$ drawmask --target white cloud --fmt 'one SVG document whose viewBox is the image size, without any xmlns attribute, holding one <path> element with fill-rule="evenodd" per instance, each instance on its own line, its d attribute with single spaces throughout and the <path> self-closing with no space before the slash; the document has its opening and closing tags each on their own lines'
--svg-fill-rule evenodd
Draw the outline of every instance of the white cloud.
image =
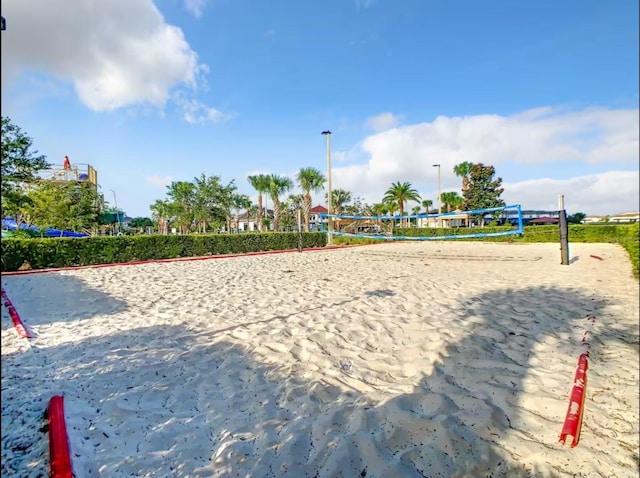
<svg viewBox="0 0 640 478">
<path fill-rule="evenodd" d="M 585 175 L 563 180 L 551 179 L 547 178 L 502 184 L 505 189 L 503 196 L 506 202 L 513 204 L 520 204 L 529 209 L 557 210 L 558 206 L 557 197 L 562 193 L 565 197 L 565 207 L 569 213 L 582 212 L 589 214 L 614 214 L 639 210 L 640 192 L 639 188 L 640 176 L 638 171 L 611 171 L 605 173 Z"/>
<path fill-rule="evenodd" d="M 230 119 L 234 116 L 232 115 L 224 113 L 217 109 L 206 105 L 192 98 L 187 98 L 181 97 L 176 99 L 176 103 L 181 107 L 184 120 L 191 124 L 209 122 L 222 122 Z"/>
<path fill-rule="evenodd" d="M 186 9 L 191 13 L 198 19 L 202 17 L 203 11 L 207 0 L 184 0 L 184 4 Z"/>
<path fill-rule="evenodd" d="M 432 166 L 435 162 L 441 164 L 442 190 L 460 189 L 460 179 L 453 174 L 453 166 L 463 161 L 496 165 L 498 175 L 509 181 L 501 169 L 518 167 L 519 177 L 540 178 L 539 168 L 543 163 L 564 165 L 571 164 L 576 177 L 568 182 L 541 179 L 539 184 L 529 182 L 505 184 L 505 195 L 527 208 L 552 205 L 558 193 L 567 195 L 567 205 L 573 204 L 570 197 L 575 195 L 574 207 L 588 213 L 616 212 L 620 209 L 637 209 L 638 199 L 639 121 L 638 110 L 589 109 L 573 111 L 544 107 L 510 116 L 484 115 L 461 117 L 439 117 L 431 122 L 398 127 L 365 138 L 360 147 L 367 157 L 366 161 L 334 167 L 332 173 L 333 187 L 347 189 L 371 202 L 378 201 L 392 181 L 409 181 L 430 197 L 437 198 L 437 169 Z M 611 170 L 632 168 L 630 173 L 609 173 L 589 175 L 597 163 L 597 172 L 602 172 L 602 165 L 610 165 Z M 584 191 L 576 191 L 578 183 Z M 635 190 L 631 184 L 635 180 Z"/>
<path fill-rule="evenodd" d="M 386 112 L 370 118 L 365 123 L 366 127 L 374 131 L 378 132 L 393 128 L 399 124 L 402 118 L 400 115 L 395 115 L 389 112 Z"/>
<path fill-rule="evenodd" d="M 3 2 L 3 16 L 10 18 L 11 28 L 2 33 L 2 47 L 3 85 L 23 71 L 41 72 L 72 83 L 80 100 L 89 108 L 96 111 L 106 111 L 138 104 L 148 104 L 162 108 L 169 97 L 170 90 L 178 86 L 196 88 L 201 75 L 208 73 L 208 67 L 198 64 L 198 57 L 185 39 L 181 28 L 166 24 L 162 15 L 151 0 L 113 0 L 105 1 L 77 0 L 12 0 Z"/>
<path fill-rule="evenodd" d="M 360 8 L 364 9 L 368 8 L 374 4 L 375 0 L 355 0 L 356 5 L 360 10 Z"/>
<path fill-rule="evenodd" d="M 150 184 L 156 186 L 160 188 L 164 188 L 172 182 L 172 177 L 170 176 L 166 176 L 152 175 L 145 178 L 145 181 Z"/>
</svg>

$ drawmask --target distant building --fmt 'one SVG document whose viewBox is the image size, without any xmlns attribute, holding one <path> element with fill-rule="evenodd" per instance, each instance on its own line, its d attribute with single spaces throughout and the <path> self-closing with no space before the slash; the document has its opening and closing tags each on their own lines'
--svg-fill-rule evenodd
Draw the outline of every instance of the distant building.
<svg viewBox="0 0 640 478">
<path fill-rule="evenodd" d="M 586 216 L 582 222 L 585 224 L 606 222 L 613 223 L 633 223 L 640 222 L 640 212 L 628 212 L 626 213 L 619 214 L 608 216 Z"/>
<path fill-rule="evenodd" d="M 328 218 L 320 218 L 320 214 L 328 214 L 328 209 L 320 205 L 318 205 L 310 209 L 310 231 L 317 231 L 322 230 L 322 224 L 328 224 Z"/>
</svg>

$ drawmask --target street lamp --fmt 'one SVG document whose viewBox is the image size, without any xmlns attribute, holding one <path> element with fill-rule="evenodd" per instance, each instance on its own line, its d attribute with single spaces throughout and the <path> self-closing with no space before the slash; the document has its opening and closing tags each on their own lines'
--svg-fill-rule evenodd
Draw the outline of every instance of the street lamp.
<svg viewBox="0 0 640 478">
<path fill-rule="evenodd" d="M 442 213 L 441 192 L 441 165 L 439 164 L 434 164 L 433 167 L 437 167 L 438 169 L 438 214 Z"/>
<path fill-rule="evenodd" d="M 116 194 L 114 190 L 112 189 L 109 190 L 113 193 L 114 201 L 114 203 L 116 211 L 116 215 L 118 222 L 118 232 L 120 233 L 122 229 L 121 225 L 119 212 L 117 202 Z"/>
<path fill-rule="evenodd" d="M 327 140 L 327 181 L 328 197 L 327 201 L 329 218 L 328 216 L 328 232 L 327 245 L 331 246 L 333 243 L 332 233 L 333 231 L 333 219 L 330 215 L 332 214 L 332 194 L 331 171 L 331 162 L 330 145 L 331 131 L 327 130 L 320 133 L 326 136 Z"/>
</svg>

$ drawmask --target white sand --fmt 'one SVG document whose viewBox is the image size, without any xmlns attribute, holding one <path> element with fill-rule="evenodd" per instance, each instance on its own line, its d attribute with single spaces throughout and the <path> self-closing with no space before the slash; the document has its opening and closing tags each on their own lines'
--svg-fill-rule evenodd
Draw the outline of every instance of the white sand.
<svg viewBox="0 0 640 478">
<path fill-rule="evenodd" d="M 2 476 L 36 476 L 48 473 L 48 436 L 36 430 L 44 424 L 41 417 L 51 395 L 63 392 L 76 476 L 167 476 L 344 477 L 485 476 L 638 476 L 639 416 L 638 286 L 622 248 L 607 244 L 572 244 L 571 251 L 577 262 L 561 267 L 558 245 L 428 242 L 379 245 L 334 251 L 84 270 L 3 278 L 2 285 L 25 321 L 38 336 L 29 348 L 17 335 L 5 310 L 2 316 Z M 558 444 L 589 313 L 595 316 L 583 432 L 578 448 Z"/>
</svg>

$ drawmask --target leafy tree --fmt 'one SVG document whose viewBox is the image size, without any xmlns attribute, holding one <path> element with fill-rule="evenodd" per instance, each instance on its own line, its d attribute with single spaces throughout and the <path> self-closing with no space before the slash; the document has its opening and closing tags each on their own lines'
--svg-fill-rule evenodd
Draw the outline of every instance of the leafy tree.
<svg viewBox="0 0 640 478">
<path fill-rule="evenodd" d="M 214 176 L 208 177 L 203 173 L 198 177 L 194 178 L 193 183 L 195 187 L 193 197 L 193 215 L 197 228 L 200 233 L 206 233 L 208 226 L 215 224 L 219 224 L 225 221 L 227 216 L 227 210 L 226 203 L 229 190 L 236 190 L 233 181 L 226 185 L 222 185 L 220 176 Z"/>
<path fill-rule="evenodd" d="M 252 203 L 250 207 L 247 210 L 247 221 L 248 227 L 251 222 L 252 218 L 256 217 L 257 219 L 258 214 L 258 210 L 259 210 L 257 205 Z"/>
<path fill-rule="evenodd" d="M 568 223 L 579 224 L 586 218 L 586 214 L 582 212 L 578 212 L 567 217 L 567 221 Z"/>
<path fill-rule="evenodd" d="M 433 204 L 433 201 L 429 199 L 426 199 L 421 202 L 422 207 L 426 208 L 425 209 L 425 213 L 427 213 L 428 214 Z"/>
<path fill-rule="evenodd" d="M 492 166 L 486 166 L 481 163 L 471 165 L 468 187 L 463 194 L 464 201 L 463 208 L 468 211 L 470 210 L 500 207 L 506 204 L 500 197 L 504 189 L 501 187 L 503 179 L 499 177 L 494 179 L 496 169 Z"/>
<path fill-rule="evenodd" d="M 175 217 L 174 223 L 179 230 L 179 234 L 188 234 L 194 222 L 195 189 L 195 185 L 187 181 L 179 181 L 170 183 L 167 187 L 167 195 L 173 204 L 172 204 Z"/>
<path fill-rule="evenodd" d="M 72 230 L 77 232 L 90 230 L 97 226 L 102 210 L 102 203 L 94 185 L 84 182 L 68 182 L 61 184 L 49 182 L 42 182 L 28 192 L 29 204 L 25 209 L 26 217 L 31 224 L 36 224 L 41 227 L 48 227 L 66 230 Z"/>
<path fill-rule="evenodd" d="M 263 220 L 263 215 L 264 211 L 263 204 L 263 194 L 266 194 L 269 190 L 270 180 L 268 175 L 260 174 L 258 175 L 249 176 L 248 179 L 251 185 L 256 191 L 258 194 L 258 212 L 257 217 L 258 227 L 259 231 L 262 231 L 265 224 Z"/>
<path fill-rule="evenodd" d="M 140 229 L 153 226 L 153 222 L 150 218 L 146 217 L 134 217 L 129 223 L 129 227 L 137 229 Z"/>
<path fill-rule="evenodd" d="M 2 131 L 1 154 L 1 205 L 3 217 L 14 217 L 18 225 L 18 231 L 23 220 L 25 208 L 30 205 L 30 200 L 25 191 L 25 185 L 32 183 L 37 179 L 37 173 L 49 167 L 45 155 L 39 155 L 37 150 L 33 150 L 33 141 L 16 125 L 7 117 L 1 117 Z"/>
<path fill-rule="evenodd" d="M 310 211 L 312 207 L 312 203 L 311 192 L 318 192 L 323 189 L 326 179 L 322 173 L 318 169 L 310 167 L 305 168 L 301 168 L 296 177 L 298 183 L 304 194 L 303 216 L 304 226 L 304 230 L 308 232 L 310 225 Z"/>
<path fill-rule="evenodd" d="M 447 209 L 447 212 L 449 212 L 463 204 L 464 200 L 457 192 L 453 191 L 454 192 L 445 192 L 441 194 L 441 202 L 443 206 Z"/>
<path fill-rule="evenodd" d="M 280 217 L 281 211 L 280 196 L 293 188 L 293 182 L 288 177 L 271 174 L 269 177 L 269 187 L 268 191 L 273 203 L 273 219 L 274 229 L 276 232 L 280 230 Z"/>
</svg>

